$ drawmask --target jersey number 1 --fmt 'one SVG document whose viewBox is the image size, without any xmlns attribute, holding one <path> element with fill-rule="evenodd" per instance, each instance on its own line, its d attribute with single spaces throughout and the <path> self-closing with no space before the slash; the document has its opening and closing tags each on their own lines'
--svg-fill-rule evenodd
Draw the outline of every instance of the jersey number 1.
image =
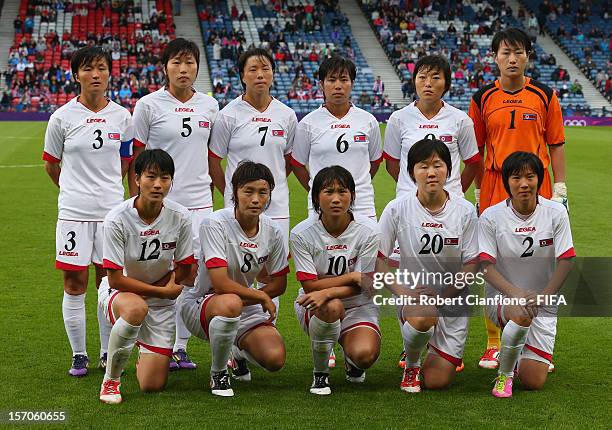
<svg viewBox="0 0 612 430">
<path fill-rule="evenodd" d="M 510 129 L 515 129 L 515 118 L 516 110 L 512 110 L 510 113 L 511 117 L 509 128 Z"/>
</svg>

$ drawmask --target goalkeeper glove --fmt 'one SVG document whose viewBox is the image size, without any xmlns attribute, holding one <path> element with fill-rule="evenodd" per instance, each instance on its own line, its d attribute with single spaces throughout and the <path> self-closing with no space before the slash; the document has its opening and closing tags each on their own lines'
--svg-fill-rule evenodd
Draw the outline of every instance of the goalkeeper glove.
<svg viewBox="0 0 612 430">
<path fill-rule="evenodd" d="M 480 191 L 479 187 L 474 189 L 475 205 L 478 217 L 480 214 Z"/>
<path fill-rule="evenodd" d="M 559 203 L 563 204 L 568 212 L 569 212 L 568 200 L 567 195 L 567 188 L 565 182 L 558 182 L 553 184 L 553 195 L 551 200 Z"/>
</svg>

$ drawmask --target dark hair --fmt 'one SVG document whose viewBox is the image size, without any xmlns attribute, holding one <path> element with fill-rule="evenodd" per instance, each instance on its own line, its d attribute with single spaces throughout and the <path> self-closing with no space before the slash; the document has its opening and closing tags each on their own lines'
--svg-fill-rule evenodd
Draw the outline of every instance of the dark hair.
<svg viewBox="0 0 612 430">
<path fill-rule="evenodd" d="M 158 170 L 160 174 L 168 174 L 173 178 L 175 170 L 174 162 L 171 156 L 165 151 L 161 149 L 153 149 L 149 150 L 145 150 L 139 154 L 134 163 L 136 175 L 140 176 L 145 170 Z"/>
<path fill-rule="evenodd" d="M 275 183 L 274 178 L 269 168 L 263 164 L 247 160 L 239 163 L 231 179 L 232 189 L 232 197 L 235 209 L 238 204 L 237 193 L 238 189 L 248 183 L 259 180 L 267 181 L 270 188 L 270 194 L 268 202 L 264 210 L 271 204 L 272 192 L 275 187 Z"/>
<path fill-rule="evenodd" d="M 247 62 L 251 57 L 258 57 L 266 59 L 270 63 L 273 73 L 275 72 L 275 63 L 274 59 L 268 50 L 261 48 L 251 48 L 241 54 L 238 60 L 238 65 L 237 63 L 241 83 L 243 87 L 244 91 L 246 91 L 246 85 L 243 80 L 244 72 Z"/>
<path fill-rule="evenodd" d="M 71 71 L 76 80 L 79 68 L 92 64 L 96 60 L 103 59 L 106 61 L 110 75 L 112 64 L 112 59 L 110 53 L 98 46 L 93 46 L 89 47 L 85 47 L 78 50 L 71 56 Z"/>
<path fill-rule="evenodd" d="M 313 180 L 311 194 L 312 205 L 315 212 L 320 213 L 320 199 L 319 195 L 322 190 L 336 182 L 351 192 L 351 199 L 350 208 L 352 208 L 355 200 L 356 192 L 355 182 L 350 172 L 343 167 L 336 165 L 323 168 L 319 171 Z"/>
<path fill-rule="evenodd" d="M 537 189 L 539 190 L 543 182 L 544 176 L 544 167 L 542 162 L 539 157 L 532 153 L 526 152 L 518 151 L 509 155 L 503 162 L 501 171 L 503 184 L 505 189 L 509 196 L 511 196 L 509 185 L 509 178 L 513 175 L 523 173 L 530 170 L 536 174 L 538 178 L 538 184 Z"/>
<path fill-rule="evenodd" d="M 491 46 L 493 53 L 497 54 L 498 51 L 501 44 L 501 42 L 505 42 L 507 45 L 517 47 L 523 47 L 525 50 L 528 56 L 531 52 L 532 48 L 531 41 L 530 37 L 522 30 L 517 28 L 512 27 L 500 31 L 495 34 L 493 38 Z"/>
<path fill-rule="evenodd" d="M 339 74 L 345 71 L 349 74 L 351 81 L 354 82 L 356 78 L 356 67 L 354 63 L 349 59 L 338 55 L 334 55 L 331 57 L 325 58 L 321 64 L 318 71 L 318 78 L 320 82 L 322 82 L 333 73 L 337 73 Z"/>
<path fill-rule="evenodd" d="M 446 144 L 439 140 L 434 138 L 434 139 L 425 138 L 418 141 L 409 149 L 408 156 L 408 172 L 412 180 L 415 181 L 414 172 L 414 166 L 418 163 L 431 158 L 434 154 L 439 156 L 446 165 L 447 169 L 447 177 L 450 177 L 452 168 L 452 162 L 450 152 Z"/>
<path fill-rule="evenodd" d="M 451 83 L 451 71 L 450 64 L 444 56 L 438 55 L 428 55 L 420 58 L 415 65 L 412 77 L 414 83 L 416 80 L 417 74 L 422 70 L 426 72 L 433 71 L 437 71 L 443 74 L 445 79 L 445 89 L 443 95 L 450 89 Z"/>
<path fill-rule="evenodd" d="M 195 59 L 197 65 L 197 69 L 199 72 L 200 56 L 200 51 L 197 45 L 192 41 L 182 38 L 176 38 L 167 44 L 162 54 L 162 63 L 165 70 L 167 70 L 167 65 L 169 61 L 173 58 L 178 57 L 185 55 L 192 55 Z"/>
</svg>

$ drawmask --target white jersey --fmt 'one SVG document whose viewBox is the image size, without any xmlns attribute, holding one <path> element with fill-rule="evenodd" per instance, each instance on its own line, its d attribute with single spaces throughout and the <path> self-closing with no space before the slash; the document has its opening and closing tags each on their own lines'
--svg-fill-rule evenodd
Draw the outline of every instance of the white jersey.
<svg viewBox="0 0 612 430">
<path fill-rule="evenodd" d="M 186 208 L 168 199 L 164 199 L 161 212 L 154 222 L 150 224 L 145 223 L 140 217 L 134 203 L 137 197 L 133 197 L 125 201 L 109 212 L 104 221 L 103 267 L 109 269 L 123 270 L 125 276 L 136 279 L 149 284 L 156 282 L 173 269 L 173 261 L 177 264 L 194 264 L 191 225 L 191 217 Z M 174 300 L 162 299 L 149 296 L 146 300 L 149 305 L 160 306 L 172 304 Z"/>
<path fill-rule="evenodd" d="M 273 99 L 265 111 L 261 113 L 239 96 L 220 111 L 217 121 L 213 130 L 210 146 L 211 155 L 220 158 L 227 158 L 227 165 L 225 171 L 225 180 L 226 184 L 224 197 L 225 207 L 233 207 L 231 179 L 239 163 L 244 160 L 248 160 L 263 164 L 270 168 L 274 178 L 275 184 L 269 208 L 264 213 L 273 218 L 289 218 L 289 190 L 287 182 L 285 156 L 291 153 L 297 124 L 297 118 L 295 112 L 277 99 Z"/>
<path fill-rule="evenodd" d="M 294 227 L 290 235 L 290 242 L 298 281 L 312 280 L 320 278 L 338 276 L 353 272 L 374 273 L 379 243 L 378 227 L 375 221 L 370 218 L 356 214 L 354 219 L 340 236 L 336 237 L 330 235 L 317 215 L 311 216 Z M 362 305 L 370 301 L 368 296 L 364 291 L 361 295 L 353 296 L 342 300 L 346 309 Z M 304 291 L 300 289 L 300 295 Z"/>
<path fill-rule="evenodd" d="M 479 238 L 480 258 L 495 263 L 495 267 L 504 278 L 516 287 L 541 292 L 549 282 L 555 269 L 557 259 L 575 257 L 568 215 L 564 205 L 538 196 L 538 203 L 533 214 L 526 220 L 521 219 L 513 210 L 509 198 L 485 210 L 479 220 Z M 487 284 L 487 296 L 499 294 L 496 290 Z"/>
<path fill-rule="evenodd" d="M 130 114 L 126 109 L 111 101 L 100 112 L 93 112 L 80 103 L 77 96 L 55 111 L 50 117 L 45 136 L 43 159 L 50 162 L 61 163 L 61 173 L 59 179 L 58 218 L 73 221 L 103 221 L 107 212 L 124 200 L 124 190 L 122 181 L 121 158 L 130 159 L 133 134 L 132 120 Z"/>
<path fill-rule="evenodd" d="M 212 207 L 211 180 L 208 167 L 208 145 L 210 133 L 219 110 L 218 103 L 213 97 L 196 91 L 187 102 L 183 103 L 174 97 L 166 88 L 162 88 L 138 100 L 134 110 L 135 145 L 152 149 L 162 149 L 172 157 L 175 165 L 175 173 L 172 187 L 168 195 L 169 198 L 190 209 L 200 209 Z"/>
<path fill-rule="evenodd" d="M 435 273 L 456 273 L 462 270 L 463 265 L 472 262 L 477 262 L 478 254 L 478 220 L 474 206 L 463 198 L 451 195 L 442 211 L 433 215 L 420 203 L 415 193 L 402 198 L 393 199 L 384 210 L 380 220 L 381 242 L 380 252 L 386 257 L 391 256 L 396 240 L 401 250 L 400 269 L 422 274 Z M 446 285 L 438 279 L 420 284 L 436 288 L 443 289 Z"/>
<path fill-rule="evenodd" d="M 287 250 L 281 229 L 274 220 L 264 214 L 260 215 L 258 233 L 253 237 L 247 237 L 234 215 L 234 208 L 226 208 L 214 212 L 208 217 L 203 220 L 200 226 L 201 251 L 202 259 L 199 264 L 196 288 L 189 289 L 188 295 L 192 297 L 201 297 L 211 292 L 212 287 L 207 270 L 211 268 L 222 267 L 227 267 L 227 273 L 229 278 L 247 288 L 256 288 L 256 277 L 264 267 L 271 276 L 283 276 L 289 271 Z"/>
<path fill-rule="evenodd" d="M 457 196 L 463 197 L 461 182 L 461 159 L 467 164 L 478 162 L 480 158 L 472 119 L 466 113 L 444 102 L 442 107 L 436 116 L 431 119 L 427 119 L 413 102 L 409 105 L 395 112 L 390 117 L 385 132 L 384 156 L 388 159 L 400 160 L 400 167 L 396 195 L 400 197 L 416 189 L 416 185 L 408 173 L 408 153 L 413 144 L 427 137 L 433 137 L 445 143 L 450 151 L 452 164 L 451 175 L 448 179 L 445 188 L 448 192 Z"/>
<path fill-rule="evenodd" d="M 339 165 L 345 168 L 352 174 L 356 187 L 356 196 L 354 206 L 354 212 L 369 217 L 376 216 L 374 200 L 374 191 L 370 174 L 370 162 L 382 162 L 382 143 L 379 124 L 373 115 L 355 106 L 351 106 L 348 113 L 341 119 L 336 118 L 322 105 L 321 107 L 305 116 L 298 125 L 295 142 L 292 154 L 292 161 L 300 166 L 308 165 L 311 187 L 314 178 L 319 171 L 325 167 Z M 309 191 L 308 202 L 309 209 L 312 213 L 312 199 Z"/>
</svg>

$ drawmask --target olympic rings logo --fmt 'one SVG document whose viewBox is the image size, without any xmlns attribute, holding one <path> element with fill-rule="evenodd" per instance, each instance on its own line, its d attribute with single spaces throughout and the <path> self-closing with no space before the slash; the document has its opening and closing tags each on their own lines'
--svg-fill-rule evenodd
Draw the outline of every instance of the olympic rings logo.
<svg viewBox="0 0 612 430">
<path fill-rule="evenodd" d="M 563 125 L 566 126 L 580 126 L 582 127 L 587 126 L 586 120 L 581 120 L 573 119 L 571 120 L 567 119 L 566 121 L 565 119 Z"/>
</svg>

